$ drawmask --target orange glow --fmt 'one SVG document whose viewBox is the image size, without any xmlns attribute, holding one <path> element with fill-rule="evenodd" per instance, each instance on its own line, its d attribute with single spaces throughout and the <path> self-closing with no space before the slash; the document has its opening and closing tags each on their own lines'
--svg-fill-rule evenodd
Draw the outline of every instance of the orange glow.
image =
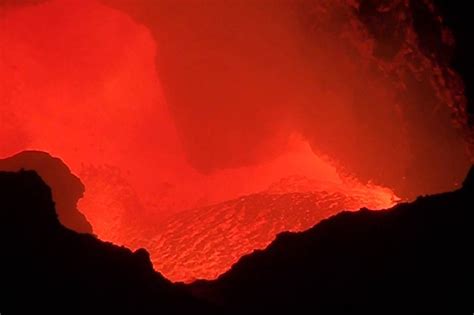
<svg viewBox="0 0 474 315">
<path fill-rule="evenodd" d="M 386 208 L 403 198 L 453 187 L 461 180 L 470 163 L 459 131 L 452 123 L 452 109 L 463 106 L 462 86 L 456 75 L 424 57 L 415 43 L 410 27 L 398 53 L 390 59 L 378 57 L 373 53 L 376 43 L 355 15 L 353 1 L 275 1 L 270 7 L 267 2 L 223 1 L 182 2 L 178 1 L 52 0 L 33 5 L 0 7 L 0 159 L 26 149 L 42 150 L 61 158 L 84 183 L 87 192 L 78 205 L 100 238 L 134 248 L 147 247 L 157 269 L 175 281 L 214 277 L 227 269 L 242 255 L 266 246 L 279 231 L 306 229 L 328 216 L 345 209 L 355 210 L 361 207 Z M 266 199 L 269 195 L 282 197 L 292 214 L 282 205 L 251 207 L 254 218 L 241 224 L 226 217 L 225 209 L 246 195 Z M 305 201 L 306 208 L 299 208 L 285 200 L 293 192 Z M 327 204 L 319 205 L 321 193 L 329 195 Z"/>
</svg>

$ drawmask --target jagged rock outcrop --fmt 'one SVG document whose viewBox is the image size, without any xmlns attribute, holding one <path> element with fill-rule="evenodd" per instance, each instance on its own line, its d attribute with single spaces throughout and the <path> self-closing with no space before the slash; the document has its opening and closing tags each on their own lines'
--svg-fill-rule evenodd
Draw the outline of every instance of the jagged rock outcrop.
<svg viewBox="0 0 474 315">
<path fill-rule="evenodd" d="M 357 212 L 344 212 L 322 222 L 307 231 L 299 233 L 283 233 L 267 248 L 244 257 L 227 272 L 214 281 L 193 283 L 192 287 L 195 293 L 227 308 L 242 312 L 253 310 L 271 314 L 276 312 L 303 313 L 307 310 L 319 314 L 348 313 L 365 314 L 369 313 L 390 314 L 434 313 L 451 314 L 473 313 L 474 305 L 470 288 L 473 282 L 472 236 L 474 201 L 474 167 L 465 181 L 462 190 L 426 197 L 420 197 L 412 203 L 401 204 L 389 210 L 373 211 L 362 209 Z"/>
<path fill-rule="evenodd" d="M 39 151 L 24 151 L 13 156 L 4 159 L 0 159 L 0 171 L 18 171 L 22 169 L 36 171 L 51 189 L 57 212 L 60 222 L 65 226 L 75 231 L 83 233 L 92 233 L 92 227 L 85 217 L 77 208 L 77 203 L 79 199 L 83 197 L 85 188 L 80 179 L 72 173 L 66 164 L 58 158 L 56 158 L 45 152 Z"/>
<path fill-rule="evenodd" d="M 470 289 L 473 281 L 472 232 L 474 201 L 474 169 L 472 169 L 461 190 L 430 196 L 421 197 L 412 203 L 402 204 L 388 210 L 374 211 L 365 209 L 355 212 L 344 212 L 323 221 L 307 231 L 298 233 L 283 233 L 267 248 L 243 257 L 227 272 L 214 281 L 199 281 L 189 285 L 173 284 L 154 271 L 145 250 L 131 251 L 125 248 L 102 242 L 91 235 L 77 233 L 61 226 L 55 212 L 50 190 L 36 173 L 30 171 L 0 172 L 0 284 L 5 288 L 0 299 L 0 312 L 7 314 L 43 313 L 54 314 L 157 314 L 211 313 L 236 314 L 259 312 L 263 314 L 281 313 L 302 314 L 309 311 L 320 314 L 361 313 L 397 314 L 428 313 L 457 314 L 472 313 L 474 306 Z"/>
<path fill-rule="evenodd" d="M 49 188 L 34 171 L 21 171 L 16 173 L 8 172 L 0 172 L 0 280 L 3 292 L 0 298 L 0 313 L 5 314 L 92 314 L 184 314 L 192 311 L 200 313 L 212 312 L 207 305 L 198 301 L 186 292 L 181 286 L 172 284 L 153 269 L 146 251 L 142 249 L 133 252 L 128 249 L 103 242 L 88 234 L 79 234 L 62 226 L 57 217 Z"/>
</svg>

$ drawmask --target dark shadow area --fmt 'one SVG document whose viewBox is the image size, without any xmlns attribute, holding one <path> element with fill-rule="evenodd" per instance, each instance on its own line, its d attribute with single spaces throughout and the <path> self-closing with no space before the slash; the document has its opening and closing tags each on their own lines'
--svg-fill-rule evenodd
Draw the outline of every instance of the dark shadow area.
<svg viewBox="0 0 474 315">
<path fill-rule="evenodd" d="M 474 309 L 470 287 L 473 282 L 472 234 L 474 201 L 474 167 L 464 183 L 464 187 L 457 191 L 426 197 L 421 197 L 412 203 L 399 205 L 389 210 L 375 211 L 364 209 L 354 213 L 344 212 L 322 222 L 302 233 L 283 233 L 266 249 L 244 257 L 227 272 L 215 281 L 193 283 L 192 289 L 197 294 L 242 313 L 251 308 L 266 313 L 276 313 L 282 311 L 289 313 L 305 313 L 305 309 L 318 314 L 334 313 L 381 314 L 419 314 L 423 313 L 458 314 L 470 314 Z"/>
<path fill-rule="evenodd" d="M 64 226 L 81 233 L 92 233 L 92 227 L 85 217 L 77 208 L 77 203 L 79 199 L 83 197 L 85 189 L 80 179 L 72 173 L 66 164 L 58 158 L 53 157 L 47 153 L 39 151 L 25 151 L 5 159 L 0 159 L 0 171 L 18 171 L 22 169 L 36 171 L 51 189 L 57 212 L 60 221 Z"/>
<path fill-rule="evenodd" d="M 34 171 L 21 171 L 16 173 L 10 172 L 0 172 L 0 273 L 2 291 L 0 298 L 0 313 L 5 314 L 184 314 L 194 311 L 209 313 L 210 309 L 190 296 L 182 287 L 173 284 L 154 271 L 147 252 L 142 249 L 133 252 L 128 249 L 103 242 L 88 234 L 79 234 L 63 227 L 59 222 L 55 212 L 50 189 Z"/>
<path fill-rule="evenodd" d="M 55 212 L 50 190 L 36 173 L 31 171 L 0 172 L 0 276 L 3 289 L 0 301 L 0 312 L 7 314 L 27 314 L 33 308 L 37 313 L 98 314 L 161 314 L 210 313 L 218 308 L 225 314 L 233 313 L 242 314 L 252 311 L 268 314 L 285 312 L 294 314 L 312 312 L 323 314 L 332 313 L 433 313 L 454 314 L 469 313 L 474 310 L 470 287 L 473 281 L 472 266 L 472 210 L 474 206 L 474 170 L 471 171 L 462 189 L 452 192 L 419 198 L 413 203 L 400 205 L 386 211 L 372 211 L 365 209 L 353 213 L 345 212 L 323 221 L 307 231 L 300 233 L 282 233 L 267 249 L 245 256 L 226 273 L 214 281 L 200 281 L 188 286 L 173 284 L 154 271 L 145 250 L 132 251 L 98 240 L 90 235 L 76 233 L 61 226 Z"/>
<path fill-rule="evenodd" d="M 445 25 L 451 30 L 456 41 L 455 48 L 452 55 L 451 65 L 463 78 L 465 86 L 465 91 L 468 102 L 467 111 L 469 115 L 469 125 L 474 130 L 474 103 L 473 99 L 474 95 L 474 60 L 472 57 L 474 54 L 474 47 L 472 39 L 472 19 L 470 3 L 465 1 L 433 0 L 442 17 Z"/>
</svg>

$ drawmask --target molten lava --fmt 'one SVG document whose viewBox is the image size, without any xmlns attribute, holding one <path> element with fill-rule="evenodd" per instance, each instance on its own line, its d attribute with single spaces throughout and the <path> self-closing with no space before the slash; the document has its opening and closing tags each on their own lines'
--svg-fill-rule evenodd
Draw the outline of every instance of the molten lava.
<svg viewBox="0 0 474 315">
<path fill-rule="evenodd" d="M 424 47 L 416 31 L 409 3 L 395 0 L 374 5 L 371 1 L 330 0 L 314 1 L 209 1 L 47 0 L 28 3 L 0 1 L 0 159 L 28 149 L 42 150 L 62 159 L 83 182 L 87 191 L 78 205 L 100 238 L 134 248 L 147 247 L 157 269 L 173 280 L 216 277 L 243 255 L 268 244 L 281 231 L 307 229 L 320 220 L 342 210 L 355 210 L 361 207 L 386 208 L 402 198 L 454 188 L 461 181 L 471 162 L 461 135 L 465 102 L 461 79 Z M 438 18 L 442 46 L 454 45 Z M 428 12 L 436 17 L 433 7 L 427 6 Z"/>
</svg>

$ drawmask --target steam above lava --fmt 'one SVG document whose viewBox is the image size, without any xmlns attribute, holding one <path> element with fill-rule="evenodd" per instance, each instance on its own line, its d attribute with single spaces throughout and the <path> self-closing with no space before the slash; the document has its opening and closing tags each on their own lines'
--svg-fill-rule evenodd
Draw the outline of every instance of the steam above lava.
<svg viewBox="0 0 474 315">
<path fill-rule="evenodd" d="M 277 183 L 287 183 L 276 194 L 281 198 L 288 198 L 288 193 L 338 196 L 340 205 L 323 214 L 311 213 L 308 220 L 293 220 L 278 206 L 250 206 L 253 215 L 260 211 L 261 221 L 277 227 L 270 234 L 252 225 L 256 241 L 235 254 L 233 245 L 221 246 L 226 266 L 208 265 L 201 259 L 188 268 L 182 261 L 170 261 L 184 269 L 170 271 L 176 280 L 213 276 L 226 268 L 242 254 L 267 245 L 276 232 L 308 228 L 322 218 L 346 208 L 350 199 L 352 209 L 365 206 L 385 209 L 399 199 L 456 188 L 471 164 L 463 134 L 465 100 L 462 81 L 449 67 L 449 53 L 455 43 L 428 1 L 384 1 L 380 4 L 366 0 L 237 1 L 49 0 L 13 4 L 9 1 L 0 1 L 0 159 L 25 150 L 42 150 L 62 159 L 84 183 L 86 192 L 79 205 L 99 237 L 124 245 L 153 248 L 151 254 L 156 262 L 165 249 L 155 244 L 168 244 L 172 223 L 182 216 L 199 217 L 199 210 L 213 219 L 206 232 L 199 220 L 189 220 L 200 238 L 213 237 L 216 214 L 243 196 L 264 200 Z M 429 36 L 421 32 L 420 15 L 433 26 Z M 237 221 L 221 226 L 223 234 L 230 233 L 226 228 L 244 229 Z M 302 178 L 312 186 L 290 183 L 287 178 Z M 177 238 L 184 245 L 197 243 L 184 235 Z M 322 211 L 316 202 L 300 211 Z M 272 216 L 271 208 L 280 209 L 282 215 Z"/>
</svg>

